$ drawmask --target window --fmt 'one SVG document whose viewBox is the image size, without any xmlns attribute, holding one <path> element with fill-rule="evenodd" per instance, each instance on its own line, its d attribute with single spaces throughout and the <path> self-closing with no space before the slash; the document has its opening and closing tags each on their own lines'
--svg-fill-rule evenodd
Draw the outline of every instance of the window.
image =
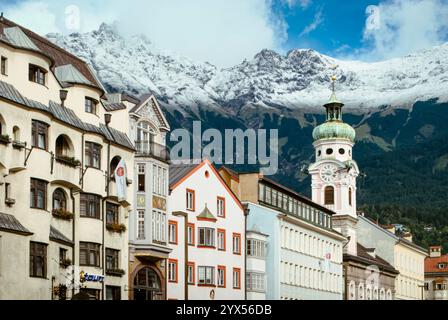
<svg viewBox="0 0 448 320">
<path fill-rule="evenodd" d="M 152 217 L 152 230 L 153 242 L 162 243 L 163 245 L 166 241 L 165 229 L 166 227 L 166 214 L 163 212 L 155 210 L 153 210 Z"/>
<path fill-rule="evenodd" d="M 215 229 L 207 228 L 198 228 L 199 232 L 199 241 L 198 245 L 204 247 L 215 247 Z"/>
<path fill-rule="evenodd" d="M 97 289 L 80 288 L 80 292 L 88 294 L 90 297 L 95 299 L 96 300 L 101 300 L 101 290 Z"/>
<path fill-rule="evenodd" d="M 349 196 L 348 194 L 349 200 L 348 198 L 349 202 L 349 205 L 352 206 L 352 188 L 349 188 Z"/>
<path fill-rule="evenodd" d="M 247 255 L 252 257 L 259 258 L 265 258 L 265 247 L 266 245 L 264 241 L 262 241 L 254 239 L 248 239 L 247 242 Z"/>
<path fill-rule="evenodd" d="M 145 184 L 146 177 L 145 172 L 146 174 L 145 165 L 146 164 L 138 164 L 138 191 L 141 192 L 145 192 L 145 188 L 146 182 Z"/>
<path fill-rule="evenodd" d="M 47 150 L 48 140 L 48 125 L 42 122 L 34 120 L 32 120 L 32 147 L 38 148 L 40 149 Z"/>
<path fill-rule="evenodd" d="M 218 250 L 225 251 L 226 249 L 226 231 L 222 229 L 218 229 L 217 231 L 218 245 Z"/>
<path fill-rule="evenodd" d="M 193 224 L 188 224 L 188 245 L 193 246 L 195 245 L 195 225 Z"/>
<path fill-rule="evenodd" d="M 33 277 L 46 278 L 47 274 L 47 245 L 42 243 L 30 242 L 30 276 Z"/>
<path fill-rule="evenodd" d="M 169 221 L 168 233 L 169 243 L 173 244 L 177 244 L 178 242 L 178 222 L 174 221 Z"/>
<path fill-rule="evenodd" d="M 218 287 L 226 288 L 226 267 L 224 266 L 218 266 L 218 283 L 217 281 Z"/>
<path fill-rule="evenodd" d="M 6 57 L 2 56 L 1 59 L 1 74 L 3 75 L 7 75 L 8 71 L 8 67 L 7 62 L 8 59 Z"/>
<path fill-rule="evenodd" d="M 106 203 L 106 223 L 109 224 L 118 224 L 119 222 L 119 206 L 114 204 L 108 203 Z"/>
<path fill-rule="evenodd" d="M 215 269 L 214 267 L 200 266 L 198 268 L 198 285 L 214 285 L 215 283 Z"/>
<path fill-rule="evenodd" d="M 234 268 L 233 271 L 233 288 L 236 289 L 241 289 L 241 270 L 238 268 Z"/>
<path fill-rule="evenodd" d="M 193 285 L 195 284 L 195 263 L 193 262 L 189 262 L 188 265 L 188 284 Z"/>
<path fill-rule="evenodd" d="M 236 254 L 240 255 L 241 253 L 241 234 L 234 233 L 233 236 L 233 253 Z"/>
<path fill-rule="evenodd" d="M 60 248 L 59 251 L 59 263 L 64 263 L 67 259 L 67 254 L 68 250 L 63 248 Z"/>
<path fill-rule="evenodd" d="M 47 206 L 46 207 L 47 191 L 47 185 L 48 183 L 44 181 L 36 179 L 31 179 L 30 198 L 30 207 L 32 208 L 46 210 Z"/>
<path fill-rule="evenodd" d="M 341 148 L 339 150 L 340 155 L 344 155 L 345 153 L 345 149 Z"/>
<path fill-rule="evenodd" d="M 173 283 L 177 283 L 178 281 L 178 261 L 173 259 L 170 259 L 168 263 L 168 281 Z"/>
<path fill-rule="evenodd" d="M 249 272 L 246 275 L 246 289 L 249 291 L 261 292 L 265 292 L 265 274 L 261 273 Z"/>
<path fill-rule="evenodd" d="M 121 287 L 113 286 L 106 286 L 106 300 L 121 300 Z"/>
<path fill-rule="evenodd" d="M 92 167 L 98 169 L 100 169 L 101 165 L 101 145 L 94 143 L 90 142 L 86 142 L 85 147 L 85 158 L 86 164 L 88 167 Z"/>
<path fill-rule="evenodd" d="M 187 210 L 191 211 L 195 211 L 195 192 L 196 191 L 187 189 L 186 194 L 186 206 Z"/>
<path fill-rule="evenodd" d="M 119 250 L 109 249 L 107 247 L 106 252 L 106 270 L 111 271 L 119 269 Z"/>
<path fill-rule="evenodd" d="M 96 111 L 97 101 L 91 98 L 87 97 L 85 99 L 85 112 L 89 113 L 94 114 L 96 115 L 97 113 Z"/>
<path fill-rule="evenodd" d="M 97 219 L 101 219 L 100 216 L 100 197 L 96 195 L 88 194 L 81 194 L 80 197 L 80 216 L 83 217 L 93 218 Z"/>
<path fill-rule="evenodd" d="M 87 266 L 100 267 L 100 244 L 90 243 L 84 242 L 80 242 L 80 252 L 79 256 L 80 262 L 79 262 L 81 266 Z"/>
<path fill-rule="evenodd" d="M 140 240 L 144 240 L 145 238 L 145 212 L 144 210 L 140 210 L 138 211 L 137 228 L 137 238 Z"/>
<path fill-rule="evenodd" d="M 219 197 L 217 199 L 217 216 L 223 218 L 225 218 L 226 214 L 225 210 L 226 210 L 225 202 L 225 198 Z"/>
<path fill-rule="evenodd" d="M 68 157 L 70 153 L 70 144 L 69 140 L 66 136 L 62 135 L 60 135 L 56 140 L 55 152 L 57 157 Z"/>
<path fill-rule="evenodd" d="M 47 84 L 46 83 L 46 74 L 47 72 L 43 69 L 37 66 L 29 64 L 29 81 L 30 81 L 43 85 Z"/>
<path fill-rule="evenodd" d="M 332 155 L 333 153 L 333 149 L 330 148 L 326 150 L 326 154 L 328 155 Z"/>
<path fill-rule="evenodd" d="M 325 205 L 333 205 L 335 204 L 334 197 L 334 188 L 332 186 L 328 186 L 327 188 L 326 186 L 324 193 L 325 191 Z"/>
<path fill-rule="evenodd" d="M 166 196 L 167 194 L 167 171 L 166 169 L 156 165 L 154 165 L 153 168 L 153 192 L 158 195 L 162 196 Z"/>
</svg>

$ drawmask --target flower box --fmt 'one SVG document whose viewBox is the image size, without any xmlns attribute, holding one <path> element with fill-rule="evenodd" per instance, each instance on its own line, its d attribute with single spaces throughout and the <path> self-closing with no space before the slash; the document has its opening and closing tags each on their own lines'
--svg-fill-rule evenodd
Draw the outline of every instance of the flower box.
<svg viewBox="0 0 448 320">
<path fill-rule="evenodd" d="M 0 144 L 7 144 L 11 143 L 10 137 L 7 135 L 0 135 Z"/>
<path fill-rule="evenodd" d="M 125 225 L 124 224 L 112 223 L 107 223 L 106 225 L 106 229 L 109 231 L 118 233 L 122 233 L 126 231 L 127 229 Z"/>
<path fill-rule="evenodd" d="M 16 149 L 22 149 L 26 147 L 26 143 L 24 142 L 16 141 L 11 142 L 13 143 L 13 147 Z"/>
<path fill-rule="evenodd" d="M 66 220 L 69 221 L 73 219 L 73 213 L 66 211 L 68 210 L 62 209 L 54 209 L 52 213 L 54 217 L 62 220 Z"/>
<path fill-rule="evenodd" d="M 62 156 L 58 155 L 60 156 L 56 156 L 56 161 L 62 164 L 72 167 L 77 167 L 81 165 L 81 162 L 78 160 L 72 157 Z"/>
</svg>

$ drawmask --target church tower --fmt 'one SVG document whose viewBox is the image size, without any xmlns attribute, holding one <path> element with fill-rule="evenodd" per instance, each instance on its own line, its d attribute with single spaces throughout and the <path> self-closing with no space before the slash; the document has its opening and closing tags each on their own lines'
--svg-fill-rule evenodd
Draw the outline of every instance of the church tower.
<svg viewBox="0 0 448 320">
<path fill-rule="evenodd" d="M 326 112 L 326 121 L 314 129 L 313 134 L 316 161 L 310 165 L 309 170 L 312 180 L 312 199 L 313 201 L 337 213 L 333 218 L 333 227 L 345 236 L 349 238 L 349 242 L 345 248 L 347 253 L 357 255 L 356 225 L 357 221 L 356 198 L 356 180 L 359 174 L 359 170 L 356 163 L 352 158 L 352 150 L 355 143 L 355 130 L 349 125 L 343 122 L 342 111 L 344 104 L 337 99 L 335 89 L 336 76 L 332 76 L 332 94 L 329 101 L 324 105 Z"/>
</svg>

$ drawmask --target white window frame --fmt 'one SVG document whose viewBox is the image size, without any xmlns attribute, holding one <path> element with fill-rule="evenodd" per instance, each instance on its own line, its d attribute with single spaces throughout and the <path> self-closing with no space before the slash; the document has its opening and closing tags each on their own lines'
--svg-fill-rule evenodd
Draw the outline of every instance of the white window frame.
<svg viewBox="0 0 448 320">
<path fill-rule="evenodd" d="M 207 266 L 198 266 L 198 279 L 197 283 L 201 285 L 215 285 L 215 267 Z"/>
<path fill-rule="evenodd" d="M 198 240 L 198 244 L 199 246 L 210 247 L 215 247 L 215 243 L 216 235 L 215 237 L 216 230 L 212 228 L 209 228 L 201 227 L 199 228 L 198 229 L 198 236 L 199 234 Z M 201 242 L 201 233 L 204 233 L 204 242 Z"/>
<path fill-rule="evenodd" d="M 137 239 L 140 240 L 145 240 L 146 238 L 145 231 L 146 233 L 145 218 L 146 214 L 145 210 L 137 210 Z"/>
</svg>

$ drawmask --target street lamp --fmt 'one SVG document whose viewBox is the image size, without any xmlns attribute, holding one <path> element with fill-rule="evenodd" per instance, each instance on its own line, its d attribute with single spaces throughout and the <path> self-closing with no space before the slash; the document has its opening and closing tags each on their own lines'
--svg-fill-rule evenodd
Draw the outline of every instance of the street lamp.
<svg viewBox="0 0 448 320">
<path fill-rule="evenodd" d="M 180 211 L 176 211 L 171 214 L 176 217 L 183 217 L 184 219 L 184 242 L 185 258 L 184 279 L 184 296 L 185 296 L 184 300 L 188 300 L 188 248 L 188 213 Z"/>
</svg>

